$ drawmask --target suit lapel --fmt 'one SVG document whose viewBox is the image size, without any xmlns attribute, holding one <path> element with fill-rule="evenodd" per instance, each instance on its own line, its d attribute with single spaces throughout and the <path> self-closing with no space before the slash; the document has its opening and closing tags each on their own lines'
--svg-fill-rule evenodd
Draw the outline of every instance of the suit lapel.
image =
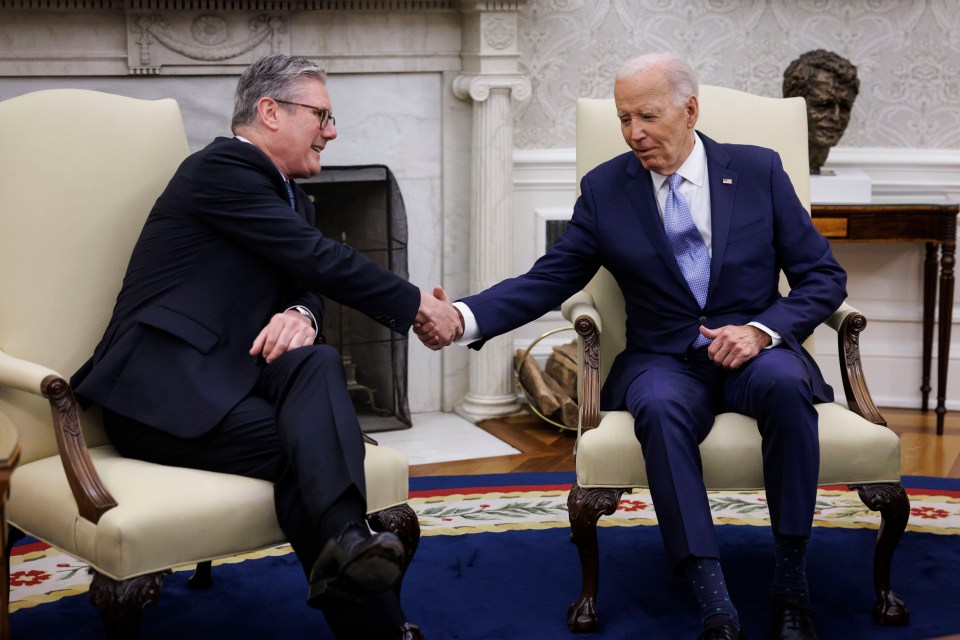
<svg viewBox="0 0 960 640">
<path fill-rule="evenodd" d="M 684 289 L 689 292 L 689 287 L 680 269 L 669 241 L 666 236 L 649 172 L 643 169 L 638 159 L 634 157 L 627 167 L 628 180 L 626 184 L 626 191 L 646 235 L 651 241 L 667 269 Z M 691 299 L 695 301 L 692 292 L 690 292 Z"/>
<path fill-rule="evenodd" d="M 738 186 L 738 174 L 729 169 L 730 158 L 719 144 L 700 134 L 706 150 L 710 191 L 712 242 L 711 275 L 708 291 L 712 291 L 718 280 L 724 260 L 733 212 L 733 206 Z"/>
<path fill-rule="evenodd" d="M 311 226 L 315 226 L 315 209 L 313 204 L 304 190 L 295 182 L 291 180 L 291 184 L 294 192 L 295 202 L 295 209 L 299 215 L 305 219 Z"/>
</svg>

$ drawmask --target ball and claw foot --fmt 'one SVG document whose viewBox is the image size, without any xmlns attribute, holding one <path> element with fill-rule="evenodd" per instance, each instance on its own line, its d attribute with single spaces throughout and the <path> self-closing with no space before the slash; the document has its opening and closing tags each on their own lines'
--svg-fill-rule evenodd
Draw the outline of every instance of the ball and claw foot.
<svg viewBox="0 0 960 640">
<path fill-rule="evenodd" d="M 595 608 L 595 599 L 581 596 L 579 600 L 571 604 L 568 610 L 568 618 L 567 616 L 568 628 L 575 633 L 588 633 L 596 631 L 599 625 Z"/>
<path fill-rule="evenodd" d="M 877 622 L 882 625 L 889 626 L 895 626 L 904 625 L 909 622 L 909 612 L 907 607 L 899 595 L 892 591 L 882 593 L 882 598 L 877 603 L 874 609 L 874 615 Z"/>
</svg>

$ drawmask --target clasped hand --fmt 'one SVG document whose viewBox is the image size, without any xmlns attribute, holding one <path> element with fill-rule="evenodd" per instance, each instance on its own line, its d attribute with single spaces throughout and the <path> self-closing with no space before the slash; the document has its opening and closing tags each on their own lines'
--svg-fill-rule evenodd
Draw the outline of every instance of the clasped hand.
<svg viewBox="0 0 960 640">
<path fill-rule="evenodd" d="M 463 322 L 461 314 L 453 305 L 451 300 L 442 287 L 438 286 L 433 289 L 433 296 L 421 290 L 421 305 L 413 325 L 414 332 L 425 346 L 433 350 L 439 350 L 449 345 L 463 334 Z"/>
<path fill-rule="evenodd" d="M 708 348 L 708 355 L 715 364 L 726 369 L 737 369 L 755 356 L 772 341 L 770 335 L 752 325 L 739 326 L 735 325 L 729 325 L 716 329 L 710 329 L 701 325 L 699 333 L 712 341 Z"/>
</svg>

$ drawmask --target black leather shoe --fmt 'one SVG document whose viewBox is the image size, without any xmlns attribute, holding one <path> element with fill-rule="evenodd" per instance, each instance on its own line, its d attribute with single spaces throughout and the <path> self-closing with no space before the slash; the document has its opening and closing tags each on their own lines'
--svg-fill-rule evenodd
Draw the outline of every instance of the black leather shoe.
<svg viewBox="0 0 960 640">
<path fill-rule="evenodd" d="M 400 629 L 401 634 L 400 636 L 400 640 L 424 640 L 424 636 L 417 625 L 407 622 Z"/>
<path fill-rule="evenodd" d="M 746 640 L 746 634 L 729 623 L 723 623 L 706 628 L 699 636 L 697 640 Z"/>
<path fill-rule="evenodd" d="M 371 534 L 365 525 L 355 524 L 348 526 L 337 538 L 329 540 L 323 548 L 312 568 L 309 579 L 308 604 L 316 607 L 325 596 L 357 601 L 365 594 L 379 592 L 392 586 L 401 575 L 404 552 L 403 544 L 395 534 L 387 532 Z"/>
<path fill-rule="evenodd" d="M 817 636 L 814 630 L 812 616 L 808 607 L 804 602 L 788 601 L 775 606 L 772 617 L 769 638 L 773 640 L 817 640 Z"/>
</svg>

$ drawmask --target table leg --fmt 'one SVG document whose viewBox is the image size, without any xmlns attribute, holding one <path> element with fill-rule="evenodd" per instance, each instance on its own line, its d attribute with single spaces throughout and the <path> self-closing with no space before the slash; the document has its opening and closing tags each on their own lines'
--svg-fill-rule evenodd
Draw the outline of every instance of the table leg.
<svg viewBox="0 0 960 640">
<path fill-rule="evenodd" d="M 928 402 L 931 389 L 930 381 L 931 371 L 934 306 L 937 287 L 937 246 L 933 243 L 927 242 L 926 247 L 923 274 L 923 309 L 922 332 L 922 382 L 921 386 L 922 398 L 921 410 L 924 412 L 928 411 Z"/>
<path fill-rule="evenodd" d="M 937 434 L 942 436 L 944 427 L 946 386 L 950 352 L 950 340 L 952 325 L 952 312 L 954 291 L 955 242 L 941 244 L 939 295 L 938 369 L 937 414 Z"/>
</svg>

